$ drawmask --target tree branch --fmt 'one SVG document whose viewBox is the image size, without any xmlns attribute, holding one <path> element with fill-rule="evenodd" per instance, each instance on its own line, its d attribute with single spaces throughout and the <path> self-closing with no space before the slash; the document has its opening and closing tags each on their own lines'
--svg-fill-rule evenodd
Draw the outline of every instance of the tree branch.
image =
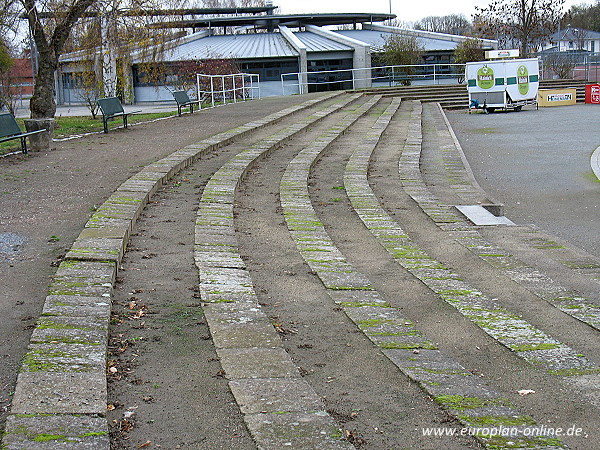
<svg viewBox="0 0 600 450">
<path fill-rule="evenodd" d="M 68 10 L 65 17 L 58 23 L 55 29 L 50 42 L 51 46 L 57 54 L 61 53 L 65 43 L 69 36 L 71 28 L 81 17 L 86 10 L 99 0 L 77 0 Z M 25 0 L 29 2 L 33 0 Z"/>
</svg>

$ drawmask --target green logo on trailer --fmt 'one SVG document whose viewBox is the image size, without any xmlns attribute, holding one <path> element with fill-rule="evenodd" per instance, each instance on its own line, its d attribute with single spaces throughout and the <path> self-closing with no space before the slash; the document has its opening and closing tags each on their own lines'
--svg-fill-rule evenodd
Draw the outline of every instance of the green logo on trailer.
<svg viewBox="0 0 600 450">
<path fill-rule="evenodd" d="M 495 80 L 494 73 L 492 69 L 486 65 L 485 65 L 479 69 L 477 73 L 477 84 L 479 88 L 484 89 L 491 89 L 495 84 Z"/>
<path fill-rule="evenodd" d="M 517 70 L 517 80 L 519 93 L 522 95 L 526 95 L 529 90 L 529 79 L 528 70 L 526 66 L 520 65 Z"/>
</svg>

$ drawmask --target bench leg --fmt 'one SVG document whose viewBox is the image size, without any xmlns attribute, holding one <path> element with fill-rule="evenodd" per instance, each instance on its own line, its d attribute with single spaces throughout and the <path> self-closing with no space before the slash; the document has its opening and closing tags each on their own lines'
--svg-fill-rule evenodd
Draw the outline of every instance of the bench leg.
<svg viewBox="0 0 600 450">
<path fill-rule="evenodd" d="M 21 144 L 22 152 L 23 154 L 27 154 L 28 152 L 27 148 L 26 137 L 21 137 Z"/>
</svg>

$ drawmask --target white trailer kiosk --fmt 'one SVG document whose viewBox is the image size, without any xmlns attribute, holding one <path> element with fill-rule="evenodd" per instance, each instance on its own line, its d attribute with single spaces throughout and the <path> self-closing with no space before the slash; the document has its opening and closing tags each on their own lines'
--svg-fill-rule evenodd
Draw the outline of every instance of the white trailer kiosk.
<svg viewBox="0 0 600 450">
<path fill-rule="evenodd" d="M 469 102 L 469 109 L 482 109 L 487 113 L 492 112 L 497 109 L 512 109 L 519 112 L 524 105 L 537 105 L 537 98 L 539 83 L 539 67 L 537 58 L 519 59 L 471 62 L 466 64 L 466 79 L 468 84 Z"/>
</svg>

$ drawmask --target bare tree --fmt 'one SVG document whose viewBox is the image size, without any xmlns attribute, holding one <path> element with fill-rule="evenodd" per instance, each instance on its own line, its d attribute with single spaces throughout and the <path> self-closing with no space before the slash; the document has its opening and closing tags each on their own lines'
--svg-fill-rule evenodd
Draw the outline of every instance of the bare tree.
<svg viewBox="0 0 600 450">
<path fill-rule="evenodd" d="M 4 73 L 8 71 L 13 65 L 13 60 L 8 44 L 3 40 L 5 39 L 0 38 L 0 73 Z"/>
<path fill-rule="evenodd" d="M 75 96 L 82 100 L 89 110 L 93 119 L 96 119 L 99 108 L 97 101 L 98 98 L 102 97 L 103 91 L 102 80 L 92 68 L 74 75 L 74 87 L 76 92 Z"/>
<path fill-rule="evenodd" d="M 468 62 L 479 61 L 483 60 L 485 53 L 481 40 L 474 38 L 468 38 L 461 42 L 457 45 L 454 54 L 454 62 L 458 64 L 464 64 Z"/>
<path fill-rule="evenodd" d="M 454 64 L 464 64 L 475 61 L 480 61 L 484 59 L 485 53 L 481 40 L 474 38 L 468 38 L 457 45 L 454 52 Z M 461 83 L 464 81 L 464 66 L 455 66 L 458 82 Z"/>
<path fill-rule="evenodd" d="M 490 5 L 484 8 L 476 7 L 476 13 L 474 17 L 479 33 L 486 37 L 497 39 L 501 42 L 510 46 L 519 46 L 522 56 L 526 57 L 539 43 L 547 38 L 556 28 L 561 16 L 564 0 L 494 0 Z"/>
<path fill-rule="evenodd" d="M 573 70 L 575 66 L 575 60 L 568 55 L 561 53 L 554 53 L 547 55 L 544 59 L 544 66 L 546 70 L 551 72 L 559 78 L 564 79 L 572 78 L 573 74 Z M 550 78 L 547 75 L 546 78 Z"/>
<path fill-rule="evenodd" d="M 403 21 L 397 18 L 393 18 L 395 19 L 389 19 L 385 21 L 384 20 L 384 25 L 394 27 L 405 29 L 414 29 L 414 25 L 413 22 L 407 21 Z"/>
<path fill-rule="evenodd" d="M 414 23 L 414 28 L 418 30 L 458 35 L 466 35 L 470 33 L 472 28 L 471 22 L 462 14 L 450 14 L 452 15 L 438 16 L 428 16 Z"/>
<path fill-rule="evenodd" d="M 586 40 L 589 36 L 589 30 L 588 30 L 581 28 L 570 28 L 569 30 L 573 37 L 577 45 L 577 51 L 581 51 L 585 50 L 585 46 Z"/>
<path fill-rule="evenodd" d="M 31 118 L 53 118 L 56 111 L 56 104 L 54 98 L 54 74 L 58 67 L 59 58 L 69 37 L 72 28 L 87 10 L 97 0 L 75 0 L 71 3 L 67 0 L 51 4 L 45 2 L 33 0 L 21 0 L 38 53 L 38 68 L 34 90 L 30 103 Z M 55 14 L 53 20 L 45 22 L 41 13 L 47 11 L 51 7 L 60 14 Z"/>
<path fill-rule="evenodd" d="M 54 98 L 54 76 L 60 56 L 67 50 L 81 50 L 81 43 L 89 52 L 98 52 L 100 47 L 99 36 L 111 41 L 114 45 L 103 50 L 103 55 L 108 55 L 109 63 L 103 62 L 105 70 L 113 70 L 118 81 L 119 71 L 124 72 L 126 58 L 133 47 L 152 49 L 146 54 L 150 60 L 160 54 L 169 44 L 174 36 L 171 31 L 146 26 L 157 18 L 146 15 L 144 11 L 179 6 L 186 0 L 5 0 L 13 8 L 18 4 L 27 20 L 38 52 L 38 69 L 34 91 L 30 104 L 32 118 L 53 118 L 57 107 Z M 205 6 L 235 6 L 236 0 L 204 0 Z M 264 0 L 240 0 L 244 4 L 262 4 Z M 120 15 L 123 10 L 129 14 Z M 86 33 L 85 29 L 96 31 Z M 103 27 L 102 19 L 107 19 Z M 84 32 L 75 36 L 83 29 Z"/>
<path fill-rule="evenodd" d="M 13 89 L 15 82 L 11 69 L 14 67 L 14 63 L 9 46 L 3 39 L 0 39 L 0 108 L 6 108 L 14 115 L 16 107 L 16 97 Z"/>
<path fill-rule="evenodd" d="M 385 39 L 380 58 L 383 63 L 387 65 L 396 65 L 401 66 L 398 71 L 402 74 L 400 82 L 404 85 L 411 85 L 411 77 L 415 72 L 415 65 L 419 63 L 424 52 L 424 48 L 416 37 L 412 36 L 399 35 L 395 34 L 390 36 Z"/>
</svg>

